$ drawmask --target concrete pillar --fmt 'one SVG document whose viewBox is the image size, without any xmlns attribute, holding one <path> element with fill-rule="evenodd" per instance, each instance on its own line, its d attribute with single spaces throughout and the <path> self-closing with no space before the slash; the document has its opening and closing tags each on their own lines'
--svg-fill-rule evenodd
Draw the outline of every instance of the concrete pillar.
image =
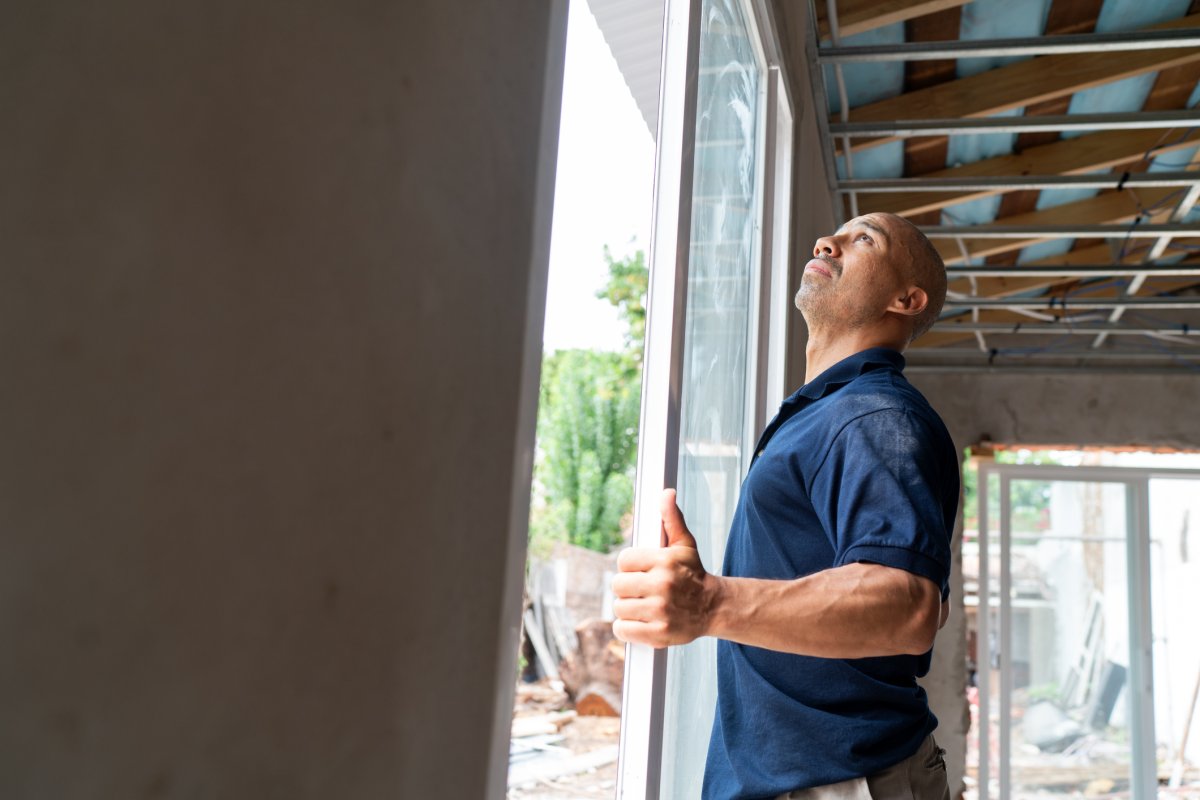
<svg viewBox="0 0 1200 800">
<path fill-rule="evenodd" d="M 482 798 L 497 745 L 493 713 L 516 643 L 501 640 L 504 570 L 528 477 L 529 426 L 527 336 L 540 331 L 545 235 L 535 212 L 549 44 L 563 33 L 552 2 L 281 1 L 202 2 L 17 0 L 0 29 L 0 443 L 0 796 L 7 798 Z"/>
</svg>

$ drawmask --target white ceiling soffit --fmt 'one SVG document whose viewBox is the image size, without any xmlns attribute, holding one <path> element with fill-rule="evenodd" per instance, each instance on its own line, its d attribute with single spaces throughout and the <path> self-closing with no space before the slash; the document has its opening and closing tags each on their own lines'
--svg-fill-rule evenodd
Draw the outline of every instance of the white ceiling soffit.
<svg viewBox="0 0 1200 800">
<path fill-rule="evenodd" d="M 658 116 L 661 57 L 665 3 L 661 0 L 588 0 L 588 4 L 624 79 L 648 127 L 652 137 L 656 137 Z"/>
</svg>

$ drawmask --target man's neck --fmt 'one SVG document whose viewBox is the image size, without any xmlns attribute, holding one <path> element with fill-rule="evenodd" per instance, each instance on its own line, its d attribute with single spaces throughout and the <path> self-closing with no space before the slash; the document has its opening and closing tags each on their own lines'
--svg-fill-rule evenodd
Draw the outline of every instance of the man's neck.
<svg viewBox="0 0 1200 800">
<path fill-rule="evenodd" d="M 806 384 L 837 363 L 857 353 L 876 347 L 883 347 L 899 351 L 905 347 L 892 336 L 883 335 L 880 331 L 861 330 L 863 331 L 841 332 L 834 337 L 811 331 L 806 347 Z"/>
</svg>

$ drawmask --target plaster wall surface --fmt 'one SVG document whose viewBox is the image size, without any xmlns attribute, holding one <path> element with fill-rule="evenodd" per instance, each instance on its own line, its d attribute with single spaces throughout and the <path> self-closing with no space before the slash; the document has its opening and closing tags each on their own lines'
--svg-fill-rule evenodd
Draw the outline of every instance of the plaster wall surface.
<svg viewBox="0 0 1200 800">
<path fill-rule="evenodd" d="M 17 1 L 0 31 L 0 338 L 0 708 L 0 798 L 475 798 L 485 796 L 498 670 L 503 573 L 514 493 L 519 385 L 530 304 L 536 171 L 552 3 L 344 2 Z"/>
</svg>

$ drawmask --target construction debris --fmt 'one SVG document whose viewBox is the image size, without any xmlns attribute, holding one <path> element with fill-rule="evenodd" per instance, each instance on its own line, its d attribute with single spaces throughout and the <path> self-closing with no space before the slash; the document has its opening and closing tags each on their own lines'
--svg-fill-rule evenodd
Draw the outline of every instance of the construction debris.
<svg viewBox="0 0 1200 800">
<path fill-rule="evenodd" d="M 566 690 L 574 699 L 577 712 L 585 716 L 619 716 L 625 663 L 625 646 L 614 638 L 610 621 L 588 620 L 575 629 L 580 648 L 566 657 L 561 666 L 561 676 Z"/>
<path fill-rule="evenodd" d="M 524 622 L 524 682 L 517 685 L 509 763 L 509 800 L 577 800 L 594 797 L 611 798 L 615 785 L 625 647 L 613 638 L 611 580 L 616 572 L 615 557 L 559 543 L 546 559 L 530 561 Z"/>
</svg>

